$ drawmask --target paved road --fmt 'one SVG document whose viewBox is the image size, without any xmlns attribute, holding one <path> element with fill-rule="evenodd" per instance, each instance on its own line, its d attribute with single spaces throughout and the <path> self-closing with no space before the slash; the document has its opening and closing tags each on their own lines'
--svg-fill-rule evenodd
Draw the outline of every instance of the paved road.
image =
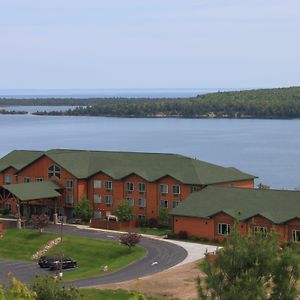
<svg viewBox="0 0 300 300">
<path fill-rule="evenodd" d="M 143 237 L 139 245 L 147 250 L 146 256 L 121 270 L 110 274 L 99 277 L 74 281 L 75 286 L 84 287 L 102 284 L 121 282 L 153 274 L 169 268 L 179 263 L 185 259 L 187 255 L 187 251 L 183 248 L 177 245 L 164 241 Z M 46 274 L 50 272 L 46 270 L 40 270 L 35 264 L 4 260 L 0 260 L 0 280 L 5 280 L 5 274 L 7 271 L 11 271 L 17 279 L 27 282 L 33 279 L 38 271 L 41 274 Z M 79 229 L 73 226 L 64 225 L 64 234 L 82 236 L 102 240 L 107 240 L 118 241 L 119 234 L 107 232 L 84 229 Z M 49 225 L 46 230 L 50 232 L 59 232 L 59 227 L 54 225 Z"/>
</svg>

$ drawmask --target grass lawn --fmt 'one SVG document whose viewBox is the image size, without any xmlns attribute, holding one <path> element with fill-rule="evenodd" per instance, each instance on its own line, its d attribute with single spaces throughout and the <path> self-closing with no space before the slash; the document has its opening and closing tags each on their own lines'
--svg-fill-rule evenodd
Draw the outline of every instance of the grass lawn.
<svg viewBox="0 0 300 300">
<path fill-rule="evenodd" d="M 83 299 L 94 300 L 99 300 L 97 299 L 106 300 L 127 300 L 132 299 L 132 298 L 134 294 L 123 290 L 108 290 L 90 289 L 80 289 L 80 294 L 83 295 Z"/>
<path fill-rule="evenodd" d="M 133 228 L 132 231 L 143 234 L 147 234 L 151 235 L 162 236 L 170 234 L 172 231 L 171 229 L 159 228 L 149 228 L 140 227 L 136 228 Z"/>
<path fill-rule="evenodd" d="M 101 266 L 108 265 L 108 272 L 115 271 L 139 259 L 145 255 L 145 250 L 139 247 L 134 247 L 130 253 L 127 247 L 110 241 L 102 241 L 86 238 L 74 236 L 64 236 L 63 241 L 63 251 L 64 255 L 68 256 L 77 261 L 78 268 L 64 271 L 63 280 L 69 280 L 90 277 L 107 273 L 101 270 Z M 32 230 L 24 230 L 10 229 L 5 232 L 4 236 L 0 241 L 0 258 L 6 258 L 24 260 L 31 260 L 31 256 L 45 244 L 59 235 L 56 234 L 42 233 Z M 61 245 L 59 244 L 48 251 L 47 255 L 56 255 L 60 254 Z"/>
</svg>

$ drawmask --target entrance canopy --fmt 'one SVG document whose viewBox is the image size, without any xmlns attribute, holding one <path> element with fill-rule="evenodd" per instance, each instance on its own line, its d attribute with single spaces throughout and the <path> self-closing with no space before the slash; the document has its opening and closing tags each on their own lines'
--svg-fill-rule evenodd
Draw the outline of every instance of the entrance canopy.
<svg viewBox="0 0 300 300">
<path fill-rule="evenodd" d="M 41 182 L 33 182 L 29 183 L 13 184 L 4 185 L 1 187 L 13 195 L 21 201 L 27 201 L 39 199 L 43 199 L 56 198 L 61 196 L 61 194 L 56 190 L 62 189 L 62 187 L 56 183 L 52 181 L 45 181 Z"/>
</svg>

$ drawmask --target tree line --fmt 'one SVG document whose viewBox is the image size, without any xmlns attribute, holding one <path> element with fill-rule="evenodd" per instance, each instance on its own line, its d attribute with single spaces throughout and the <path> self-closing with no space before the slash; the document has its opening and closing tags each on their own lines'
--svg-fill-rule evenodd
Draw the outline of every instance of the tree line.
<svg viewBox="0 0 300 300">
<path fill-rule="evenodd" d="M 300 87 L 291 87 L 289 88 L 264 89 L 241 91 L 211 93 L 189 98 L 162 98 L 152 99 L 142 98 L 138 99 L 128 98 L 92 99 L 53 99 L 54 102 L 50 99 L 36 99 L 31 101 L 46 101 L 45 103 L 55 103 L 61 105 L 78 105 L 74 108 L 66 111 L 37 112 L 36 115 L 58 115 L 81 116 L 100 116 L 123 117 L 168 117 L 201 118 L 213 117 L 222 118 L 300 118 Z M 36 102 L 37 106 L 42 102 Z M 2 100 L 0 101 L 1 106 Z"/>
</svg>

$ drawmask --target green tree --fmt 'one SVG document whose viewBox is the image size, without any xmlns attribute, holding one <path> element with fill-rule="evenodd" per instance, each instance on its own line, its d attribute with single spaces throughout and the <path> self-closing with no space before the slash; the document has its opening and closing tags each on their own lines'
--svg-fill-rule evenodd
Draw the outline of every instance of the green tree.
<svg viewBox="0 0 300 300">
<path fill-rule="evenodd" d="M 170 217 L 168 211 L 168 209 L 164 207 L 161 207 L 158 212 L 157 218 L 160 225 L 165 225 L 165 226 L 169 225 L 169 221 Z"/>
<path fill-rule="evenodd" d="M 13 277 L 11 275 L 9 283 L 9 286 L 7 290 L 4 290 L 1 285 L 0 288 L 0 300 L 35 300 L 37 299 L 37 295 L 34 291 L 30 291 L 26 286 L 26 285 L 21 282 L 17 280 Z"/>
<path fill-rule="evenodd" d="M 201 267 L 201 268 L 207 276 L 203 279 L 198 278 L 197 283 L 199 299 L 229 300 L 233 299 L 246 300 L 263 300 L 267 299 L 278 300 L 292 300 L 297 299 L 298 291 L 297 293 L 296 283 L 299 277 L 299 270 L 297 254 L 291 245 L 280 248 L 277 235 L 273 232 L 267 235 L 259 233 L 255 234 L 250 230 L 246 236 L 241 238 L 236 225 L 231 235 L 226 241 L 224 247 L 216 255 L 212 261 L 211 256 L 207 255 Z"/>
<path fill-rule="evenodd" d="M 31 289 L 35 292 L 37 296 L 36 300 L 77 300 L 82 299 L 82 296 L 81 296 L 78 288 L 72 287 L 66 287 L 62 285 L 61 279 L 57 279 L 51 276 L 45 276 L 41 277 L 38 277 L 30 283 Z"/>
<path fill-rule="evenodd" d="M 90 221 L 90 220 L 93 215 L 93 209 L 90 200 L 89 200 L 85 197 L 83 197 L 80 202 L 76 205 L 74 210 L 74 214 L 76 217 L 81 219 L 82 221 L 86 223 Z"/>
<path fill-rule="evenodd" d="M 120 221 L 128 221 L 132 220 L 133 216 L 133 206 L 128 203 L 127 201 L 123 200 L 119 203 L 119 204 L 117 208 L 116 208 L 114 213 L 115 213 Z"/>
</svg>

